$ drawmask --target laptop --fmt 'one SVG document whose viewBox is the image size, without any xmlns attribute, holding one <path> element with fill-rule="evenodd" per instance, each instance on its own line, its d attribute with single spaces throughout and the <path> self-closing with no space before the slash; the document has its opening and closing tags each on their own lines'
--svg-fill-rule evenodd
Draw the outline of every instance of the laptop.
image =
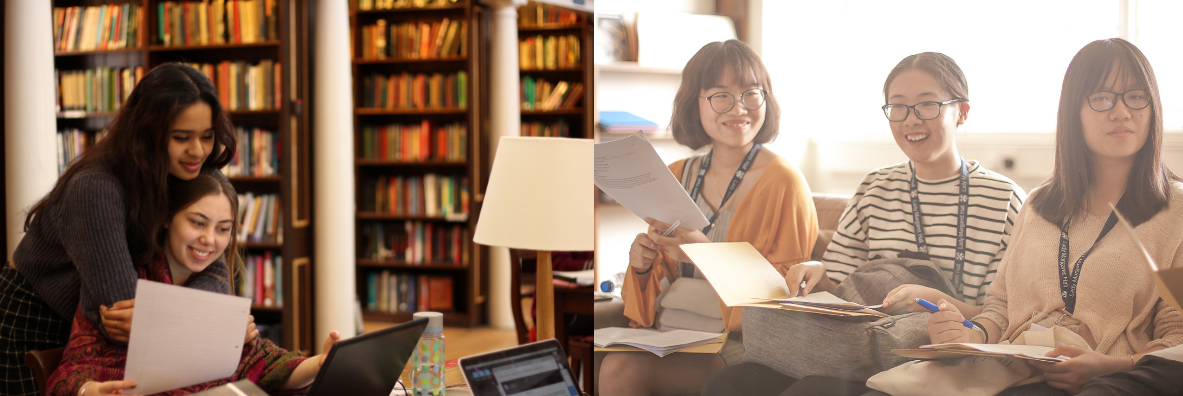
<svg viewBox="0 0 1183 396">
<path fill-rule="evenodd" d="M 428 323 L 428 319 L 422 318 L 385 329 L 336 342 L 328 354 L 307 395 L 314 396 L 349 395 L 364 396 L 387 396 L 391 394 L 405 366 L 411 358 L 420 338 Z"/>
<path fill-rule="evenodd" d="M 499 351 L 459 359 L 459 365 L 473 396 L 579 396 L 580 394 L 566 356 L 557 340 L 551 339 Z"/>
</svg>

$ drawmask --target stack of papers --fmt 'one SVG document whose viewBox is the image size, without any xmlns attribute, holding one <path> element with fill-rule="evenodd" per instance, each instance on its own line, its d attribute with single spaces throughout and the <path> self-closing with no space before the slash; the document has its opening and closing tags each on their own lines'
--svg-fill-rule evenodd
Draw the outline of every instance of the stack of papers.
<svg viewBox="0 0 1183 396">
<path fill-rule="evenodd" d="M 658 125 L 654 122 L 645 119 L 627 112 L 619 111 L 600 111 L 598 126 L 602 131 L 609 133 L 634 133 L 639 131 L 646 132 L 652 132 L 658 130 Z"/>
<path fill-rule="evenodd" d="M 892 352 L 903 357 L 928 360 L 964 357 L 968 355 L 1004 357 L 1055 363 L 1068 360 L 1067 356 L 1047 357 L 1046 354 L 1055 348 L 1035 345 L 994 344 L 959 343 L 944 343 L 942 344 L 925 345 L 915 349 L 896 349 Z"/>
<path fill-rule="evenodd" d="M 662 357 L 675 352 L 697 346 L 709 344 L 724 343 L 726 333 L 712 333 L 684 330 L 674 330 L 665 332 L 649 329 L 638 329 L 615 327 L 596 329 L 593 334 L 595 347 L 606 348 L 613 346 L 628 346 L 642 349 Z"/>
<path fill-rule="evenodd" d="M 553 271 L 553 277 L 557 279 L 563 279 L 575 283 L 580 286 L 591 286 L 594 282 L 594 269 L 588 269 L 590 270 L 576 271 Z"/>
<path fill-rule="evenodd" d="M 826 291 L 809 293 L 808 295 L 785 299 L 769 299 L 768 301 L 779 303 L 783 309 L 827 314 L 839 316 L 870 316 L 887 317 L 887 314 L 874 310 L 882 307 L 882 305 L 866 306 L 844 300 Z"/>
</svg>

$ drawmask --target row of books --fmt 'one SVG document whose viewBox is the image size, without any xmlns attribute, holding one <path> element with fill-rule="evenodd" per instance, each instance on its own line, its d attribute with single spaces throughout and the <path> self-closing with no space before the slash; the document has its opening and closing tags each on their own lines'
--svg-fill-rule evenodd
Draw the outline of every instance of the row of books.
<svg viewBox="0 0 1183 396">
<path fill-rule="evenodd" d="M 282 108 L 282 68 L 281 63 L 271 60 L 263 60 L 253 65 L 243 61 L 231 61 L 227 60 L 215 64 L 205 63 L 201 64 L 193 63 L 188 64 L 206 75 L 217 89 L 222 106 L 227 110 L 276 110 Z"/>
<path fill-rule="evenodd" d="M 409 22 L 388 24 L 385 19 L 379 19 L 374 25 L 366 25 L 361 28 L 362 59 L 428 59 L 466 55 L 468 29 L 466 21 L 445 18 L 436 22 Z"/>
<path fill-rule="evenodd" d="M 418 8 L 426 8 L 443 6 L 458 2 L 458 0 L 357 0 L 358 9 L 365 11 L 372 10 L 395 9 Z"/>
<path fill-rule="evenodd" d="M 553 84 L 544 79 L 536 79 L 528 75 L 522 77 L 521 88 L 522 110 L 533 111 L 547 111 L 559 109 L 570 109 L 575 108 L 583 97 L 584 87 L 582 83 L 570 83 L 563 81 Z"/>
<path fill-rule="evenodd" d="M 452 108 L 465 109 L 467 105 L 467 89 L 468 77 L 466 72 L 461 71 L 452 74 L 434 73 L 429 75 L 424 73 L 412 74 L 405 72 L 398 74 L 384 75 L 373 73 L 363 78 L 363 108 L 381 108 L 390 110 L 403 109 L 435 109 Z"/>
<path fill-rule="evenodd" d="M 274 243 L 283 244 L 283 222 L 282 207 L 279 194 L 255 194 L 250 192 L 238 195 L 239 206 L 238 211 L 238 217 L 241 223 L 239 238 L 239 242 Z"/>
<path fill-rule="evenodd" d="M 157 3 L 156 43 L 165 46 L 190 46 L 220 44 L 249 43 L 279 40 L 277 0 L 203 0 L 199 2 L 193 1 L 168 1 Z"/>
<path fill-rule="evenodd" d="M 257 177 L 277 175 L 279 170 L 279 151 L 281 147 L 281 142 L 278 138 L 276 132 L 257 128 L 235 127 L 235 133 L 237 144 L 236 154 L 222 171 L 226 177 L 253 176 Z"/>
<path fill-rule="evenodd" d="M 386 213 L 401 216 L 419 216 L 455 218 L 466 218 L 469 208 L 469 185 L 467 177 L 455 176 L 442 176 L 432 173 L 428 173 L 421 176 L 384 175 L 366 177 L 362 183 L 360 210 L 366 212 Z"/>
<path fill-rule="evenodd" d="M 245 266 L 243 296 L 252 300 L 252 305 L 277 308 L 283 307 L 283 297 L 282 274 L 283 268 L 281 255 L 274 254 L 269 250 L 259 254 L 249 254 L 244 257 Z"/>
<path fill-rule="evenodd" d="M 519 8 L 519 26 L 526 27 L 551 26 L 578 26 L 582 19 L 579 13 L 558 7 L 549 6 L 545 6 L 540 3 L 534 3 Z"/>
<path fill-rule="evenodd" d="M 521 136 L 540 137 L 571 137 L 571 130 L 570 126 L 565 119 L 561 118 L 552 122 L 544 122 L 538 121 L 521 123 Z"/>
<path fill-rule="evenodd" d="M 419 124 L 411 124 L 366 125 L 362 127 L 362 158 L 401 161 L 416 161 L 437 160 L 466 161 L 468 131 L 465 122 L 457 122 L 444 125 L 435 125 L 429 120 L 424 120 Z"/>
<path fill-rule="evenodd" d="M 411 313 L 421 311 L 432 311 L 441 312 L 453 310 L 453 281 L 451 277 L 404 273 L 391 273 L 388 269 L 380 272 L 375 271 L 367 273 L 367 310 L 381 312 L 398 312 Z"/>
<path fill-rule="evenodd" d="M 139 47 L 143 35 L 139 30 L 140 22 L 142 18 L 140 6 L 133 4 L 112 4 L 86 7 L 77 6 L 71 7 L 54 7 L 53 14 L 54 50 L 59 52 L 78 51 L 113 50 Z"/>
<path fill-rule="evenodd" d="M 88 133 L 78 129 L 66 129 L 57 131 L 58 155 L 58 167 L 59 175 L 65 172 L 68 167 L 89 148 L 88 139 Z"/>
<path fill-rule="evenodd" d="M 124 100 L 130 95 L 136 84 L 144 75 L 144 67 L 122 68 L 99 67 L 94 69 L 78 70 L 55 70 L 56 90 L 56 105 L 57 111 L 68 111 L 109 112 L 116 111 Z"/>
<path fill-rule="evenodd" d="M 519 55 L 520 69 L 525 71 L 534 70 L 553 70 L 579 67 L 581 60 L 580 40 L 578 36 L 573 34 L 564 36 L 546 36 L 538 35 L 522 39 L 519 43 Z"/>
<path fill-rule="evenodd" d="M 362 257 L 367 257 L 373 260 L 399 261 L 411 264 L 450 264 L 461 267 L 468 263 L 469 238 L 463 224 L 451 224 L 416 221 L 408 222 L 367 222 L 361 226 L 361 242 L 366 251 L 360 252 Z"/>
</svg>

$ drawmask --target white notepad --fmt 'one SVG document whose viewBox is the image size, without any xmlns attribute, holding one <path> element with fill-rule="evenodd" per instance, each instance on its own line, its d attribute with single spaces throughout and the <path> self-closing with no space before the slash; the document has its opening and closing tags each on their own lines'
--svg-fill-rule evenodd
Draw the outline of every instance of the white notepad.
<svg viewBox="0 0 1183 396">
<path fill-rule="evenodd" d="M 149 281 L 141 279 L 137 283 L 136 299 L 124 380 L 137 380 L 136 393 L 152 394 L 228 377 L 234 373 L 243 352 L 243 344 L 250 308 L 249 299 Z"/>
</svg>

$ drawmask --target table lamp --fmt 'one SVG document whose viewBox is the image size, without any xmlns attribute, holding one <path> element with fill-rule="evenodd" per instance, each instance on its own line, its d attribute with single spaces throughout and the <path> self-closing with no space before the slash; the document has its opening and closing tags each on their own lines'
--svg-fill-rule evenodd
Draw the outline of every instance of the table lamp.
<svg viewBox="0 0 1183 396">
<path fill-rule="evenodd" d="M 485 245 L 537 251 L 536 297 L 537 307 L 537 340 L 554 338 L 554 294 L 550 251 L 586 251 L 594 249 L 594 205 L 593 174 L 594 142 L 589 139 L 530 137 L 502 137 L 497 149 L 473 238 L 473 242 Z"/>
</svg>

